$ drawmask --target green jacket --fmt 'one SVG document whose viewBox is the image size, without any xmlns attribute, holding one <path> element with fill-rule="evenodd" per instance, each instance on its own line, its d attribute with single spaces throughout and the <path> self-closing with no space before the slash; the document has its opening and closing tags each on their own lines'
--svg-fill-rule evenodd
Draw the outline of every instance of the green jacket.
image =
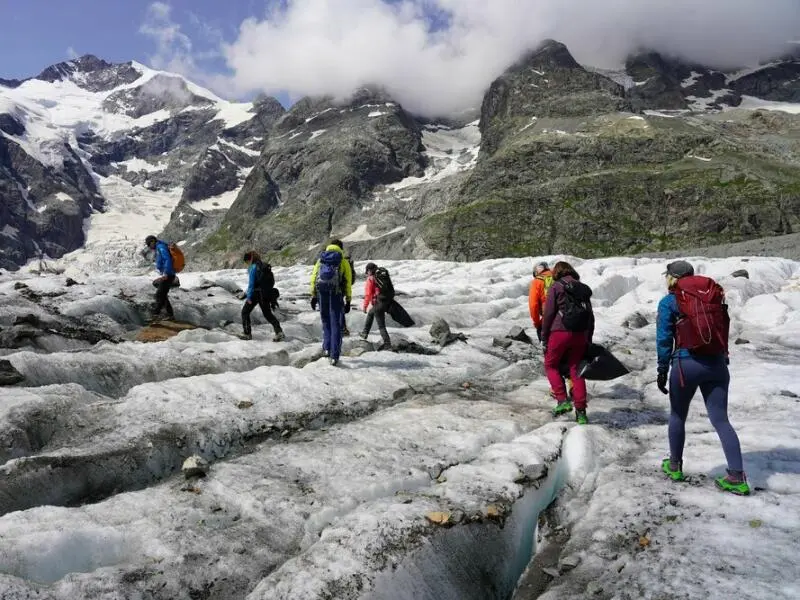
<svg viewBox="0 0 800 600">
<path fill-rule="evenodd" d="M 343 250 L 339 246 L 331 244 L 326 247 L 326 251 L 335 251 L 342 254 L 342 260 L 339 269 L 343 285 L 344 295 L 347 301 L 351 301 L 352 297 L 352 286 L 353 274 L 349 263 L 344 256 Z M 317 276 L 320 266 L 319 258 L 316 262 L 311 275 L 310 286 L 310 292 L 312 296 L 316 296 L 316 284 Z"/>
</svg>

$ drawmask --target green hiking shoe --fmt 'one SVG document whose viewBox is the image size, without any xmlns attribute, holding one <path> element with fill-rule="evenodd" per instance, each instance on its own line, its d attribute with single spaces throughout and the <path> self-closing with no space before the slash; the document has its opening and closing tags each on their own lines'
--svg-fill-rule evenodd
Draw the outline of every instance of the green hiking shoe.
<svg viewBox="0 0 800 600">
<path fill-rule="evenodd" d="M 578 425 L 586 425 L 589 423 L 587 415 L 585 410 L 576 410 L 576 421 Z"/>
<path fill-rule="evenodd" d="M 569 399 L 559 403 L 553 408 L 552 412 L 554 417 L 564 414 L 568 412 L 572 411 L 573 407 L 572 403 Z"/>
<path fill-rule="evenodd" d="M 743 473 L 741 477 L 734 476 L 729 473 L 724 477 L 715 478 L 715 483 L 719 489 L 737 495 L 744 496 L 748 495 L 752 492 Z"/>
<path fill-rule="evenodd" d="M 662 470 L 668 477 L 674 481 L 684 481 L 684 476 L 682 470 L 682 463 L 678 463 L 677 465 L 672 465 L 670 458 L 665 458 L 662 462 Z"/>
</svg>

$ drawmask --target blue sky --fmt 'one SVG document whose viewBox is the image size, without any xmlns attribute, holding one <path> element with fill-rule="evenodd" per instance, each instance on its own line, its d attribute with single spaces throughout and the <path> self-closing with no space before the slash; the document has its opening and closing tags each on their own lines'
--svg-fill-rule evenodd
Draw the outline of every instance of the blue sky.
<svg viewBox="0 0 800 600">
<path fill-rule="evenodd" d="M 0 22 L 2 26 L 0 37 L 0 78 L 22 78 L 35 75 L 49 65 L 69 59 L 71 51 L 78 55 L 93 54 L 112 62 L 135 60 L 146 63 L 158 49 L 153 37 L 139 32 L 142 25 L 146 20 L 152 0 L 0 0 Z M 239 24 L 247 17 L 264 17 L 266 0 L 170 0 L 170 19 L 180 26 L 182 32 L 190 38 L 196 52 L 217 49 L 220 36 L 230 42 L 237 37 Z M 224 63 L 221 59 L 207 58 L 202 61 L 208 70 L 223 70 Z"/>
</svg>

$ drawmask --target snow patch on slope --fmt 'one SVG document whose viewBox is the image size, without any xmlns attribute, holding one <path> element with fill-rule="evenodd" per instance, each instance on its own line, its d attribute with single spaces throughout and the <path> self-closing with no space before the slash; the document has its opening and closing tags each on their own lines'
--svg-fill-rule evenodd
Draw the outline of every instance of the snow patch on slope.
<svg viewBox="0 0 800 600">
<path fill-rule="evenodd" d="M 420 177 L 408 177 L 399 182 L 387 185 L 385 189 L 391 192 L 395 192 L 418 186 L 423 184 L 442 180 L 454 174 L 472 169 L 476 165 L 480 146 L 480 133 L 477 120 L 460 129 L 451 129 L 444 126 L 429 126 L 424 129 L 422 135 L 422 142 L 425 149 L 424 154 L 428 157 L 429 165 L 424 175 Z"/>
</svg>

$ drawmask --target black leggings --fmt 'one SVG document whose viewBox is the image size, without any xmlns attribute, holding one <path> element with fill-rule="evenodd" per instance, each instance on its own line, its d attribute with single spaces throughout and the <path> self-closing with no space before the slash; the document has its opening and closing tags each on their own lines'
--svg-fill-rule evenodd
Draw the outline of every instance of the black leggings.
<svg viewBox="0 0 800 600">
<path fill-rule="evenodd" d="M 260 306 L 262 312 L 265 318 L 272 326 L 276 334 L 282 330 L 279 322 L 272 312 L 269 299 L 259 290 L 255 290 L 253 294 L 253 298 L 251 302 L 246 302 L 243 307 L 241 312 L 243 329 L 245 335 L 251 335 L 251 320 L 250 316 L 256 305 Z"/>
<path fill-rule="evenodd" d="M 364 326 L 364 333 L 369 334 L 373 324 L 373 320 L 377 322 L 378 328 L 383 342 L 387 344 L 391 342 L 386 327 L 386 321 L 385 316 L 391 302 L 391 300 L 388 301 L 379 299 L 370 309 L 367 314 Z"/>
<path fill-rule="evenodd" d="M 166 275 L 159 281 L 155 295 L 155 305 L 153 310 L 154 316 L 158 316 L 165 307 L 168 318 L 174 318 L 174 312 L 168 297 L 169 292 L 175 279 L 175 275 Z"/>
</svg>

